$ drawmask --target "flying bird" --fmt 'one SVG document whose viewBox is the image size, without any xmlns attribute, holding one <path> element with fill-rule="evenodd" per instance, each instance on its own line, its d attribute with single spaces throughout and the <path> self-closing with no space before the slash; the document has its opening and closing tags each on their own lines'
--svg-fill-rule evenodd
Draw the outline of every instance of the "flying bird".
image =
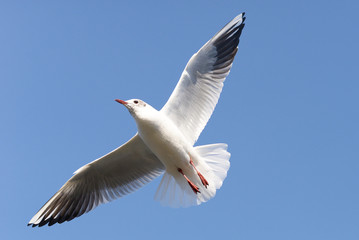
<svg viewBox="0 0 359 240">
<path fill-rule="evenodd" d="M 243 12 L 226 25 L 197 52 L 190 59 L 183 72 L 177 85 L 167 102 L 159 112 L 147 103 L 139 99 L 121 100 L 115 100 L 124 105 L 135 120 L 138 131 L 128 142 L 102 157 L 78 169 L 74 174 L 36 214 L 28 223 L 31 227 L 49 225 L 69 221 L 93 209 L 99 205 L 113 200 L 135 191 L 162 174 L 162 179 L 154 197 L 164 205 L 172 207 L 185 207 L 202 204 L 215 196 L 217 190 L 221 187 L 230 166 L 230 154 L 227 150 L 227 145 L 222 143 L 199 146 L 193 146 L 207 123 L 218 101 L 225 79 L 229 73 L 238 48 L 239 40 L 245 21 Z"/>
</svg>

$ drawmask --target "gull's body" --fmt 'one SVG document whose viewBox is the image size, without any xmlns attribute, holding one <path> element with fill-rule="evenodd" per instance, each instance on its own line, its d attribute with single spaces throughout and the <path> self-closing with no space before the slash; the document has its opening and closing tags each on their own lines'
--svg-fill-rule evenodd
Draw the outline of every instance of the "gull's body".
<svg viewBox="0 0 359 240">
<path fill-rule="evenodd" d="M 126 100 L 116 100 L 125 106 L 136 121 L 138 133 L 126 143 L 108 154 L 78 169 L 74 174 L 54 196 L 46 203 L 30 221 L 28 225 L 36 226 L 51 225 L 71 220 L 93 209 L 100 204 L 116 199 L 136 190 L 164 173 L 156 194 L 155 198 L 165 205 L 173 207 L 184 207 L 201 204 L 214 197 L 217 189 L 221 187 L 228 171 L 230 154 L 228 153 L 226 144 L 214 144 L 202 146 L 193 146 L 211 116 L 223 87 L 223 83 L 231 68 L 244 24 L 243 13 L 236 17 L 221 30 L 196 53 L 190 59 L 174 91 L 168 101 L 160 111 L 155 109 L 143 101 L 136 99 Z"/>
<path fill-rule="evenodd" d="M 136 117 L 135 119 L 137 126 L 139 135 L 144 142 L 154 154 L 155 154 L 165 167 L 167 172 L 174 174 L 177 170 L 177 168 L 183 168 L 187 166 L 189 161 L 189 155 L 194 153 L 193 146 L 187 142 L 185 138 L 181 132 L 167 116 L 146 104 L 146 111 L 141 111 L 143 112 L 141 117 Z"/>
<path fill-rule="evenodd" d="M 157 192 L 156 199 L 162 202 L 162 204 L 174 207 L 196 205 L 208 200 L 214 196 L 218 188 L 222 185 L 223 177 L 218 177 L 214 174 L 196 149 L 186 138 L 178 127 L 162 111 L 158 111 L 143 101 L 136 99 L 125 101 L 117 100 L 126 106 L 136 121 L 139 136 L 150 150 L 152 151 L 165 167 L 166 171 L 165 175 Z M 218 144 L 216 145 L 209 145 L 212 150 L 214 146 L 218 149 L 217 155 L 223 154 L 223 162 L 217 164 L 224 177 L 229 167 L 229 153 L 225 151 L 226 144 Z M 198 169 L 205 175 L 209 182 L 209 186 L 203 186 L 202 182 L 194 168 L 190 163 L 191 159 Z M 198 187 L 200 194 L 193 193 L 188 186 L 179 169 L 189 178 L 194 185 Z M 179 184 L 180 188 L 176 191 L 174 186 L 168 187 L 172 183 Z M 171 190 L 171 192 L 166 191 Z"/>
</svg>

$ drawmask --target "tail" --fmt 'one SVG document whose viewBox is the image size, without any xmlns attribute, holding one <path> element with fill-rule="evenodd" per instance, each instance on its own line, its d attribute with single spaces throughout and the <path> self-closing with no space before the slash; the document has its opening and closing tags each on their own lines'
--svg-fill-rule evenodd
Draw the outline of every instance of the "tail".
<svg viewBox="0 0 359 240">
<path fill-rule="evenodd" d="M 223 182 L 227 175 L 227 172 L 230 166 L 229 157 L 230 159 L 230 154 L 227 150 L 227 144 L 220 143 L 216 144 L 213 144 L 194 147 L 199 158 L 195 166 L 201 172 L 208 182 L 209 184 L 206 189 L 203 185 L 195 172 L 186 174 L 191 180 L 194 183 L 199 187 L 200 193 L 195 194 L 183 176 L 180 173 L 172 175 L 166 171 L 157 190 L 155 197 L 155 200 L 159 201 L 163 205 L 173 207 L 187 207 L 200 204 L 209 200 L 215 196 L 217 190 L 222 186 Z"/>
</svg>

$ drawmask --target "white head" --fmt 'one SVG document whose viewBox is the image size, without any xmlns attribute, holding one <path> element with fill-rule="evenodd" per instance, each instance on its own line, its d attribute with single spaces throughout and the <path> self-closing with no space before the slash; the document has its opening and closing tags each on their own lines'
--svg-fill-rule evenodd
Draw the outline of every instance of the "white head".
<svg viewBox="0 0 359 240">
<path fill-rule="evenodd" d="M 140 118 L 141 119 L 146 117 L 150 112 L 157 111 L 153 107 L 141 100 L 137 99 L 132 99 L 124 101 L 119 99 L 116 99 L 114 100 L 124 105 L 128 110 L 132 116 L 136 119 Z"/>
</svg>

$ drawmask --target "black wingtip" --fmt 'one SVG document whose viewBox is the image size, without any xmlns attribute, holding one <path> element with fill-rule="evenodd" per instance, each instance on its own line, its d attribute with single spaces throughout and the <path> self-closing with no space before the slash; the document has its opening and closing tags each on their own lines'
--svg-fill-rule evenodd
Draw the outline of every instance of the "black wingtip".
<svg viewBox="0 0 359 240">
<path fill-rule="evenodd" d="M 28 223 L 27 226 L 30 227 L 31 226 L 33 228 L 37 226 L 37 224 Z"/>
<path fill-rule="evenodd" d="M 244 25 L 245 19 L 246 21 L 245 12 L 242 12 L 242 23 L 240 23 Z"/>
</svg>

